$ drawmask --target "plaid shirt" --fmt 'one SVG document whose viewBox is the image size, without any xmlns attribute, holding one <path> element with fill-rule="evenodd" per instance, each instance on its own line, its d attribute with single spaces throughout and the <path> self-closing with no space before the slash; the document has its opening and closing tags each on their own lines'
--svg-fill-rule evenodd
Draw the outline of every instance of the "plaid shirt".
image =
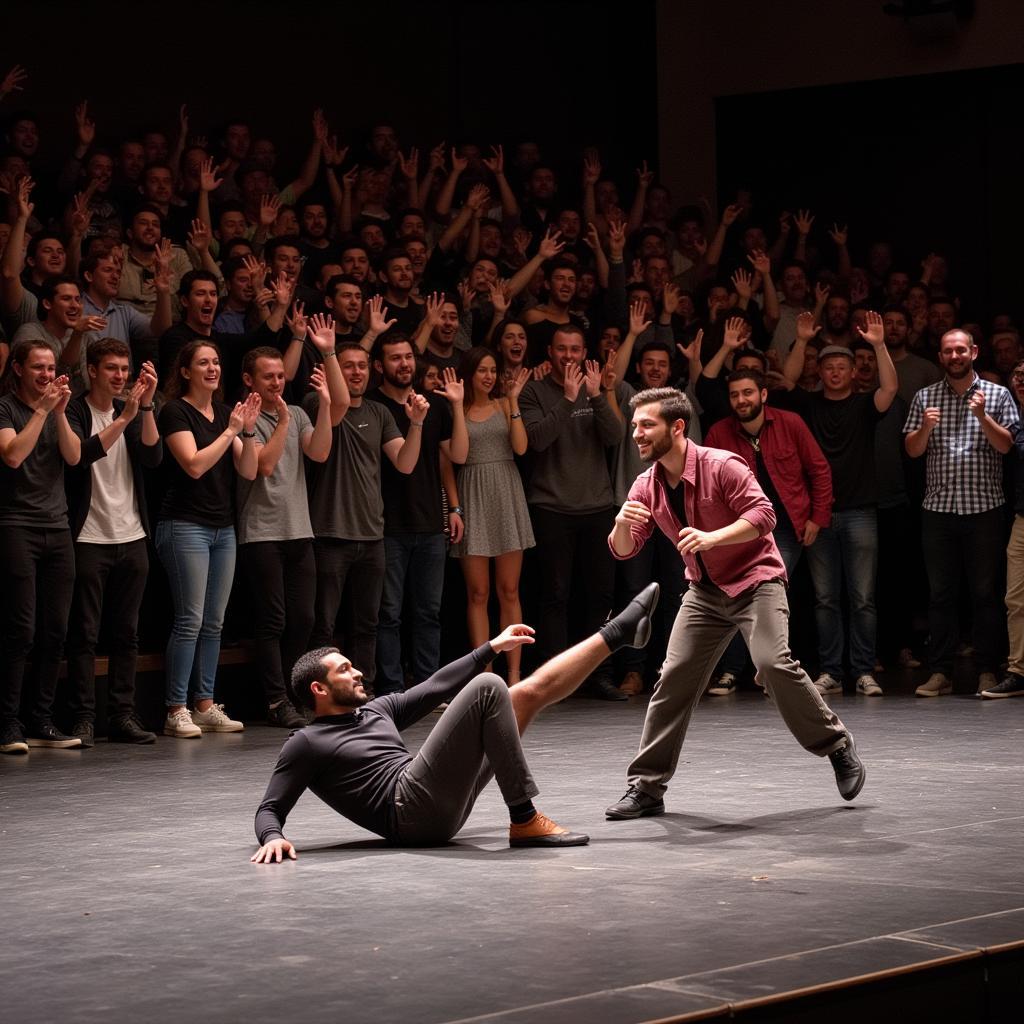
<svg viewBox="0 0 1024 1024">
<path fill-rule="evenodd" d="M 1018 410 L 1007 388 L 976 377 L 964 395 L 957 395 L 945 378 L 916 392 L 903 431 L 905 435 L 920 428 L 926 407 L 937 407 L 940 411 L 939 423 L 929 437 L 926 452 L 926 489 L 922 507 L 932 511 L 964 515 L 981 513 L 1005 504 L 1005 496 L 1002 487 L 1002 456 L 988 441 L 977 418 L 968 408 L 968 399 L 979 388 L 985 396 L 985 411 L 994 421 L 1014 434 L 1019 424 Z"/>
</svg>

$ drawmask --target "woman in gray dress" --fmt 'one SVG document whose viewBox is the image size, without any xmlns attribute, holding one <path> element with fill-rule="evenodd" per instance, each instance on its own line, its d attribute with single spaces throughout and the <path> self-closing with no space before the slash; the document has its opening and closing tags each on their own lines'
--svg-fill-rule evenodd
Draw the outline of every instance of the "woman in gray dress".
<svg viewBox="0 0 1024 1024">
<path fill-rule="evenodd" d="M 468 457 L 458 471 L 458 491 L 464 511 L 465 532 L 461 542 L 452 546 L 452 554 L 460 559 L 466 582 L 468 631 L 472 645 L 484 644 L 489 634 L 488 605 L 490 593 L 490 567 L 492 558 L 502 626 L 521 621 L 519 585 L 523 551 L 535 543 L 522 484 L 513 456 L 527 451 L 527 436 L 518 407 L 519 396 L 531 373 L 520 366 L 499 397 L 497 360 L 490 349 L 478 346 L 465 353 L 458 374 L 465 383 L 464 403 L 470 442 Z M 508 651 L 508 684 L 520 681 L 520 650 Z"/>
</svg>

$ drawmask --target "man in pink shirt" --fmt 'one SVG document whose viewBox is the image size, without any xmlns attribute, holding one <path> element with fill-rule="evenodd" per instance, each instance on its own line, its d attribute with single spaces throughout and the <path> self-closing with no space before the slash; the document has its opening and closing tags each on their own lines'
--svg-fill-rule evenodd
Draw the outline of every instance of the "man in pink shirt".
<svg viewBox="0 0 1024 1024">
<path fill-rule="evenodd" d="M 806 750 L 831 759 L 841 797 L 851 801 L 864 785 L 865 771 L 850 734 L 823 700 L 804 671 L 793 659 L 788 644 L 788 605 L 785 568 L 771 533 L 777 520 L 771 504 L 744 460 L 732 453 L 696 445 L 685 437 L 685 427 L 694 413 L 687 397 L 674 388 L 644 390 L 631 398 L 633 435 L 642 461 L 653 464 L 634 483 L 608 539 L 614 557 L 625 560 L 638 553 L 657 527 L 678 545 L 690 583 L 669 640 L 666 658 L 647 712 L 639 750 L 628 770 L 629 787 L 622 799 L 605 810 L 608 819 L 627 819 L 664 813 L 663 795 L 675 770 L 690 716 L 717 662 L 737 629 L 742 633 L 758 673 L 792 733 Z"/>
</svg>

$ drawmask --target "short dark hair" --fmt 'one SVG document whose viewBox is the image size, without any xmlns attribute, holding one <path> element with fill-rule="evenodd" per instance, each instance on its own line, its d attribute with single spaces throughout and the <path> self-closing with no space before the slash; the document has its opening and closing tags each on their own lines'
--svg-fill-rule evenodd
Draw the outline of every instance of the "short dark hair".
<svg viewBox="0 0 1024 1024">
<path fill-rule="evenodd" d="M 664 341 L 658 340 L 653 340 L 641 348 L 635 355 L 635 359 L 638 365 L 648 352 L 662 352 L 667 354 L 671 363 L 676 354 L 671 345 Z"/>
<path fill-rule="evenodd" d="M 409 259 L 408 255 L 404 248 L 398 247 L 393 247 L 386 250 L 380 261 L 380 268 L 386 271 L 390 263 L 399 259 Z"/>
<path fill-rule="evenodd" d="M 133 223 L 135 218 L 141 213 L 149 213 L 155 215 L 158 219 L 162 233 L 164 229 L 164 216 L 155 204 L 147 202 L 142 202 L 135 206 L 131 214 L 131 223 Z"/>
<path fill-rule="evenodd" d="M 726 385 L 743 380 L 749 380 L 753 381 L 759 391 L 767 389 L 767 385 L 764 375 L 757 370 L 740 368 L 734 370 L 729 373 L 726 379 Z"/>
<path fill-rule="evenodd" d="M 563 256 L 556 256 L 544 263 L 543 270 L 545 280 L 550 280 L 554 272 L 561 269 L 568 269 L 576 273 L 579 267 L 576 262 Z"/>
<path fill-rule="evenodd" d="M 88 366 L 98 366 L 101 360 L 107 356 L 114 356 L 131 359 L 131 348 L 122 340 L 110 337 L 104 337 L 91 342 L 86 348 L 86 361 Z"/>
<path fill-rule="evenodd" d="M 644 389 L 630 398 L 630 407 L 633 411 L 643 406 L 657 403 L 660 407 L 659 412 L 660 418 L 669 425 L 680 419 L 688 426 L 694 417 L 692 404 L 686 394 L 678 389 L 669 387 Z"/>
<path fill-rule="evenodd" d="M 44 301 L 52 303 L 56 296 L 57 288 L 63 285 L 74 285 L 76 289 L 81 290 L 79 283 L 73 276 L 66 274 L 54 274 L 46 277 L 40 286 L 39 297 L 39 307 L 42 312 Z M 46 319 L 44 315 L 41 319 Z"/>
<path fill-rule="evenodd" d="M 44 241 L 55 240 L 65 247 L 64 241 L 58 233 L 51 231 L 43 231 L 38 234 L 33 236 L 28 245 L 26 255 L 34 259 L 36 258 L 39 245 Z"/>
<path fill-rule="evenodd" d="M 903 317 L 908 326 L 912 324 L 912 317 L 906 306 L 902 304 L 891 304 L 883 307 L 882 314 L 883 317 L 888 314 L 893 315 L 899 315 Z"/>
<path fill-rule="evenodd" d="M 363 295 L 363 284 L 357 280 L 354 276 L 347 274 L 335 274 L 329 278 L 324 288 L 324 294 L 334 300 L 336 289 L 342 285 L 347 285 L 355 287 L 359 289 L 361 295 Z"/>
<path fill-rule="evenodd" d="M 549 344 L 554 344 L 554 338 L 556 334 L 570 334 L 579 336 L 585 348 L 586 346 L 586 336 L 584 330 L 575 323 L 570 322 L 566 324 L 556 324 Z"/>
<path fill-rule="evenodd" d="M 178 293 L 179 298 L 187 298 L 190 294 L 193 284 L 198 281 L 205 281 L 214 284 L 215 288 L 219 291 L 219 282 L 217 277 L 210 271 L 199 269 L 195 269 L 187 272 L 183 275 L 179 284 Z"/>
<path fill-rule="evenodd" d="M 255 368 L 256 362 L 261 358 L 283 360 L 283 355 L 279 350 L 270 346 L 259 346 L 246 352 L 242 364 L 242 373 L 251 375 Z"/>
<path fill-rule="evenodd" d="M 264 248 L 264 255 L 265 259 L 268 264 L 272 261 L 278 249 L 286 247 L 295 249 L 301 255 L 303 248 L 301 240 L 298 236 L 292 235 L 282 235 L 271 240 Z"/>
<path fill-rule="evenodd" d="M 315 699 L 311 691 L 312 682 L 324 681 L 325 672 L 324 660 L 328 655 L 341 653 L 337 647 L 327 646 L 314 649 L 300 656 L 293 666 L 290 682 L 293 700 L 299 706 L 312 711 L 315 707 Z"/>
<path fill-rule="evenodd" d="M 734 365 L 738 359 L 746 357 L 753 357 L 757 359 L 762 368 L 760 373 L 765 374 L 768 369 L 768 358 L 765 352 L 752 347 L 741 347 L 735 351 L 733 359 Z"/>
<path fill-rule="evenodd" d="M 222 260 L 227 260 L 233 258 L 239 258 L 234 256 L 235 250 L 243 246 L 247 248 L 251 254 L 255 252 L 252 240 L 244 236 L 237 236 L 225 242 L 221 243 L 220 250 Z"/>
<path fill-rule="evenodd" d="M 379 336 L 374 343 L 371 356 L 374 360 L 383 360 L 383 349 L 385 345 L 393 345 L 402 343 L 409 344 L 415 355 L 416 349 L 408 335 L 404 332 L 396 329 L 392 329 Z"/>
</svg>

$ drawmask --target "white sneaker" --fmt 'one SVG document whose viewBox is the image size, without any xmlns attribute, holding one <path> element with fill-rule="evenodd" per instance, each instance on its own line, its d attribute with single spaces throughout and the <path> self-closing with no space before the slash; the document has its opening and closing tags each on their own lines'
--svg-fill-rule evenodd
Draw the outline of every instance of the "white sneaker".
<svg viewBox="0 0 1024 1024">
<path fill-rule="evenodd" d="M 856 681 L 856 693 L 867 696 L 879 696 L 883 695 L 883 690 L 873 676 L 866 674 L 858 677 Z"/>
<path fill-rule="evenodd" d="M 821 673 L 813 682 L 813 684 L 820 694 L 833 693 L 842 693 L 842 683 L 834 677 L 827 673 Z"/>
<path fill-rule="evenodd" d="M 922 697 L 937 697 L 941 695 L 952 693 L 952 681 L 942 673 L 933 673 L 925 683 L 916 688 L 915 695 Z"/>
<path fill-rule="evenodd" d="M 200 738 L 202 731 L 192 720 L 187 709 L 183 707 L 168 713 L 163 730 L 164 735 L 182 738 Z"/>
<path fill-rule="evenodd" d="M 191 715 L 192 722 L 204 732 L 237 732 L 245 730 L 242 722 L 230 719 L 225 713 L 223 704 L 212 704 L 205 712 L 193 711 Z"/>
</svg>

